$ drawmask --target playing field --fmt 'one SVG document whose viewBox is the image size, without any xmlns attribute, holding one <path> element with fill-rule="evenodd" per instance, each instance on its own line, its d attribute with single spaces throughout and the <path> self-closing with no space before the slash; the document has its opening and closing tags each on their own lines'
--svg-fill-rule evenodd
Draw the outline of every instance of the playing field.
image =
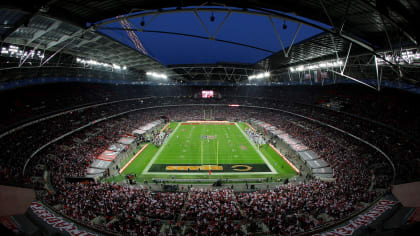
<svg viewBox="0 0 420 236">
<path fill-rule="evenodd" d="M 170 128 L 172 132 L 163 145 L 159 148 L 151 144 L 142 150 L 132 163 L 131 162 L 122 174 L 135 174 L 138 176 L 184 176 L 197 177 L 210 175 L 216 177 L 221 175 L 226 176 L 236 176 L 240 177 L 253 176 L 274 176 L 287 178 L 296 175 L 296 171 L 275 151 L 269 145 L 264 145 L 259 148 L 253 143 L 248 138 L 244 131 L 247 125 L 243 123 L 225 122 L 183 122 L 179 123 L 171 123 Z"/>
<path fill-rule="evenodd" d="M 191 123 L 179 123 L 172 134 L 168 139 L 166 145 L 162 146 L 143 173 L 143 174 L 157 172 L 170 172 L 182 174 L 188 173 L 201 173 L 206 174 L 211 170 L 213 174 L 224 173 L 240 173 L 244 172 L 271 173 L 275 174 L 276 172 L 255 145 L 252 144 L 237 124 L 229 122 L 209 124 L 210 123 Z"/>
</svg>

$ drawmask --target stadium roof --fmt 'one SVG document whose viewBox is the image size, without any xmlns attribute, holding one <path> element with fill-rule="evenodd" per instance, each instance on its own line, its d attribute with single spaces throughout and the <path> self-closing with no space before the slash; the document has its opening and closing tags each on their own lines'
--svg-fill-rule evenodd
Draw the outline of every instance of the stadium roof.
<svg viewBox="0 0 420 236">
<path fill-rule="evenodd" d="M 29 4 L 25 1 L 17 0 L 1 6 L 1 21 L 0 33 L 3 43 L 13 44 L 50 51 L 54 57 L 55 52 L 126 66 L 138 72 L 152 70 L 167 74 L 177 80 L 186 80 L 194 78 L 183 72 L 195 69 L 197 65 L 189 65 L 190 69 L 172 70 L 164 65 L 179 64 L 165 61 L 147 53 L 147 47 L 143 47 L 142 41 L 135 39 L 139 32 L 149 30 L 142 27 L 140 19 L 146 19 L 145 25 L 158 15 L 187 12 L 197 16 L 196 23 L 203 28 L 200 34 L 151 29 L 157 34 L 175 35 L 181 33 L 186 37 L 194 37 L 209 38 L 213 44 L 228 45 L 256 50 L 258 55 L 249 61 L 229 61 L 251 63 L 252 66 L 240 64 L 234 67 L 243 68 L 242 78 L 262 70 L 271 71 L 273 81 L 298 79 L 302 76 L 290 75 L 290 68 L 328 60 L 341 60 L 340 70 L 329 71 L 352 79 L 363 77 L 400 81 L 404 81 L 416 84 L 419 80 L 417 62 L 411 63 L 412 58 L 417 59 L 418 40 L 420 36 L 420 31 L 416 25 L 416 16 L 420 9 L 420 2 L 413 0 L 367 0 L 304 0 L 264 1 L 253 0 L 243 1 L 196 1 L 192 0 L 176 1 L 141 1 L 127 0 L 87 1 L 73 0 L 33 1 Z M 272 41 L 276 41 L 278 48 L 266 48 L 265 42 L 240 41 L 223 38 L 223 27 L 228 26 L 229 20 L 222 17 L 229 14 L 246 14 L 255 17 L 265 17 L 274 23 Z M 296 26 L 296 31 L 287 40 L 281 33 L 282 20 L 290 26 L 290 30 Z M 218 27 L 211 28 L 208 24 L 199 18 L 207 18 L 209 14 L 215 14 Z M 318 30 L 311 34 L 299 35 L 298 27 L 312 27 Z M 118 27 L 127 37 L 116 37 L 105 31 Z M 376 69 L 376 57 L 380 58 L 381 69 Z M 403 57 L 404 53 L 416 56 Z M 215 63 L 206 61 L 198 61 L 202 63 Z M 211 79 L 215 76 L 209 76 L 204 79 Z M 204 73 L 209 74 L 210 68 Z M 179 63 L 189 63 L 187 60 Z M 221 26 L 220 35 L 218 30 Z"/>
<path fill-rule="evenodd" d="M 282 50 L 282 46 L 287 47 L 322 32 L 318 29 L 274 16 L 267 17 L 267 14 L 257 11 L 252 11 L 229 7 L 189 7 L 191 8 L 176 9 L 170 8 L 159 11 L 145 11 L 128 14 L 125 18 L 126 26 L 122 24 L 121 18 L 113 18 L 94 24 L 97 30 L 135 49 L 137 48 L 129 36 L 138 37 L 144 49 L 138 50 L 155 58 L 165 65 L 186 64 L 211 64 L 227 62 L 227 63 L 254 64 L 278 51 Z M 133 34 L 126 34 L 127 29 Z M 281 38 L 281 44 L 277 37 Z M 299 33 L 295 33 L 299 28 Z"/>
</svg>

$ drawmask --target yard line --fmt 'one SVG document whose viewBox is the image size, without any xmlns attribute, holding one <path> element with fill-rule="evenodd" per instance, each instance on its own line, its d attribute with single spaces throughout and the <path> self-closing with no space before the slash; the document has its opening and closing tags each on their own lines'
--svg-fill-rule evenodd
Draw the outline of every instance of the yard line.
<svg viewBox="0 0 420 236">
<path fill-rule="evenodd" d="M 268 161 L 265 157 L 256 147 L 254 143 L 252 143 L 244 132 L 235 121 L 235 125 L 245 137 L 251 145 L 264 161 L 268 166 L 273 173 L 277 174 L 277 172 L 273 167 Z"/>
<path fill-rule="evenodd" d="M 168 138 L 159 149 L 155 154 L 152 159 L 148 164 L 144 170 L 143 170 L 142 174 L 143 174 L 147 173 L 151 166 L 155 161 L 156 159 L 172 138 L 178 129 L 181 125 L 181 121 L 170 135 Z"/>
</svg>

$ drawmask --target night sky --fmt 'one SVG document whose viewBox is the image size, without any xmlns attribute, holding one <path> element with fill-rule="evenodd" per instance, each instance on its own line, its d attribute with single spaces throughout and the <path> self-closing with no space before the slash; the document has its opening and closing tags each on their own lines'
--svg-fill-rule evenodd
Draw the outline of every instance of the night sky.
<svg viewBox="0 0 420 236">
<path fill-rule="evenodd" d="M 147 51 L 149 55 L 165 65 L 182 64 L 212 64 L 220 62 L 225 63 L 246 63 L 253 64 L 271 55 L 269 52 L 237 45 L 210 40 L 176 35 L 164 34 L 149 32 L 135 32 Z M 248 14 L 232 13 L 216 36 L 217 39 L 232 41 L 257 47 L 276 52 L 281 51 L 281 46 L 276 36 L 271 23 L 268 17 Z M 178 13 L 168 13 L 159 15 L 149 24 L 143 29 L 173 32 L 203 36 L 208 37 L 206 32 L 193 12 L 182 12 Z M 283 19 L 273 19 L 285 47 L 289 46 L 292 40 L 298 25 L 297 23 L 286 21 L 287 29 L 283 29 Z M 206 26 L 210 34 L 214 34 L 228 12 L 214 12 L 215 22 L 210 21 L 211 12 L 199 12 L 198 14 Z M 99 31 L 129 46 L 135 48 L 125 31 L 117 30 L 104 29 L 104 27 L 115 27 L 122 28 L 120 24 L 118 22 L 108 24 L 99 29 Z M 323 31 L 303 25 L 296 39 L 295 43 L 313 36 Z M 130 23 L 140 30 L 140 23 L 143 17 L 129 19 Z M 148 22 L 153 16 L 146 16 L 143 21 Z"/>
</svg>

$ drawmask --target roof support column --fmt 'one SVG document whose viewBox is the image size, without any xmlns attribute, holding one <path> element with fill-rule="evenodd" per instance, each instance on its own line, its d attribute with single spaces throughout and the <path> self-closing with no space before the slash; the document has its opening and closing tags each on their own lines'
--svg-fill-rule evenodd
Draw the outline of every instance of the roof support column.
<svg viewBox="0 0 420 236">
<path fill-rule="evenodd" d="M 286 56 L 287 58 L 294 44 L 294 42 L 300 30 L 302 24 L 300 23 L 299 23 L 294 35 L 294 36 L 290 45 L 286 53 Z"/>
<path fill-rule="evenodd" d="M 22 61 L 22 57 L 18 67 L 21 67 L 29 57 L 30 57 L 33 52 L 34 54 L 36 50 L 40 45 L 42 43 L 39 43 L 36 47 L 31 50 L 30 51 L 24 59 Z"/>
<path fill-rule="evenodd" d="M 280 43 L 282 50 L 284 53 L 285 57 L 288 57 L 287 52 L 285 50 L 284 45 L 282 41 L 279 33 L 276 26 L 275 25 L 273 20 L 271 16 L 268 17 L 270 21 L 275 32 L 277 38 Z"/>
<path fill-rule="evenodd" d="M 211 40 L 214 40 L 217 34 L 225 23 L 230 16 L 232 12 L 229 8 L 229 11 L 227 15 L 226 15 L 224 19 L 219 26 L 216 31 L 211 37 Z"/>
<path fill-rule="evenodd" d="M 341 74 L 343 74 L 345 70 L 347 64 L 351 49 L 352 45 L 352 43 L 350 43 L 349 47 L 345 61 L 343 68 L 339 68 L 341 69 Z"/>
<path fill-rule="evenodd" d="M 381 88 L 382 72 L 382 68 L 381 66 L 381 70 L 379 74 L 377 59 L 375 54 L 374 58 L 375 64 L 376 73 L 377 81 L 377 89 L 379 92 Z"/>
<path fill-rule="evenodd" d="M 331 71 L 331 72 L 336 74 L 347 78 L 354 81 L 364 85 L 375 90 L 376 90 L 378 89 L 368 84 L 353 77 L 346 75 L 342 73 L 339 73 L 333 70 L 328 70 L 330 71 Z"/>
<path fill-rule="evenodd" d="M 207 34 L 209 39 L 211 39 L 211 35 L 208 30 L 204 23 L 198 14 L 196 10 L 193 11 L 193 12 L 196 17 L 200 23 Z"/>
<path fill-rule="evenodd" d="M 64 45 L 59 49 L 55 52 L 43 62 L 42 61 L 40 67 L 41 65 L 41 67 L 47 63 L 48 63 L 48 61 L 52 59 L 55 55 L 65 48 L 73 42 L 75 38 L 74 38 L 66 44 Z"/>
</svg>

